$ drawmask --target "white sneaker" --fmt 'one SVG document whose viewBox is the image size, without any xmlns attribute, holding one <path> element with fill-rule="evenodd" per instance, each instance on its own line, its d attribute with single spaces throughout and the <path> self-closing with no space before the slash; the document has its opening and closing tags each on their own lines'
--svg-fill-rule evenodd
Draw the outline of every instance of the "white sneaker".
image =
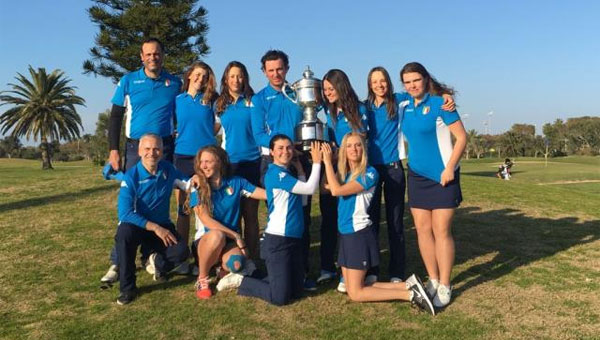
<svg viewBox="0 0 600 340">
<path fill-rule="evenodd" d="M 391 277 L 390 280 L 391 283 L 399 283 L 403 282 L 401 278 L 397 277 Z"/>
<path fill-rule="evenodd" d="M 154 262 L 156 254 L 157 253 L 152 253 L 149 257 L 146 262 L 145 269 L 148 274 L 153 275 L 155 274 L 155 266 Z"/>
<path fill-rule="evenodd" d="M 177 267 L 173 270 L 173 273 L 180 275 L 188 275 L 190 272 L 190 266 L 187 260 L 183 262 Z"/>
<path fill-rule="evenodd" d="M 405 282 L 406 286 L 407 290 L 408 289 L 417 284 L 420 280 L 415 274 L 413 274 L 407 278 Z"/>
<path fill-rule="evenodd" d="M 119 277 L 119 270 L 118 266 L 113 264 L 114 265 L 111 265 L 106 273 L 100 280 L 103 283 L 113 283 L 118 281 Z"/>
<path fill-rule="evenodd" d="M 439 285 L 440 285 L 438 280 L 434 279 L 430 279 L 425 286 L 426 291 L 429 297 L 432 299 L 436 296 L 438 289 Z"/>
<path fill-rule="evenodd" d="M 341 276 L 340 279 L 339 283 L 337 287 L 337 291 L 341 293 L 347 293 L 346 287 L 345 285 L 345 281 L 343 276 Z"/>
<path fill-rule="evenodd" d="M 439 285 L 437 289 L 437 293 L 434 298 L 433 301 L 433 305 L 438 308 L 440 308 L 444 307 L 448 305 L 451 299 L 451 297 L 452 287 L 440 284 Z"/>
<path fill-rule="evenodd" d="M 377 275 L 367 275 L 364 281 L 365 285 L 370 285 L 376 282 L 377 282 L 378 278 Z"/>
<path fill-rule="evenodd" d="M 230 273 L 225 276 L 217 283 L 216 288 L 219 291 L 238 288 L 240 286 L 244 276 L 236 273 Z"/>
</svg>

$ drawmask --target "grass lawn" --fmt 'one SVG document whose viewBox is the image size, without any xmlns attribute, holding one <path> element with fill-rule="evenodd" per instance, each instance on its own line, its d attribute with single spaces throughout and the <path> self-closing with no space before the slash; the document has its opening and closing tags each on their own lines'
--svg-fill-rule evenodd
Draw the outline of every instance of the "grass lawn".
<svg viewBox="0 0 600 340">
<path fill-rule="evenodd" d="M 257 299 L 239 297 L 233 292 L 218 293 L 208 301 L 198 301 L 194 295 L 194 277 L 174 276 L 166 283 L 157 284 L 144 272 L 138 272 L 139 298 L 129 306 L 117 306 L 118 288 L 99 290 L 99 279 L 108 267 L 108 253 L 112 245 L 117 218 L 116 213 L 117 183 L 102 180 L 99 168 L 85 162 L 55 163 L 55 171 L 42 171 L 38 161 L 0 159 L 0 338 L 5 339 L 114 339 L 261 338 L 270 339 L 323 338 L 444 339 L 535 338 L 548 339 L 600 338 L 600 157 L 565 157 L 544 163 L 543 159 L 517 159 L 511 182 L 493 177 L 500 160 L 487 159 L 463 161 L 461 179 L 465 200 L 456 213 L 453 228 L 456 244 L 456 263 L 453 273 L 453 303 L 435 317 L 419 312 L 406 302 L 352 304 L 345 295 L 335 292 L 335 283 L 323 286 L 315 293 L 286 307 L 273 307 Z M 405 219 L 408 271 L 426 277 L 416 244 L 413 222 L 407 210 Z M 319 228 L 320 222 L 317 202 L 313 202 L 311 268 L 314 278 L 318 273 Z M 382 236 L 382 279 L 387 279 L 387 244 Z"/>
</svg>

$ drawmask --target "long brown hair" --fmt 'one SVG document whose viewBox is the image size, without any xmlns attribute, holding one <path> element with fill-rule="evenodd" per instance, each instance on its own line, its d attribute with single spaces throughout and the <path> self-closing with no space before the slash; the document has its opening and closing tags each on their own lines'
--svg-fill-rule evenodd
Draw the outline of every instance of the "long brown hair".
<svg viewBox="0 0 600 340">
<path fill-rule="evenodd" d="M 362 126 L 359 108 L 359 99 L 351 85 L 348 77 L 342 70 L 336 69 L 331 69 L 323 76 L 323 83 L 326 79 L 331 84 L 338 94 L 338 100 L 334 103 L 326 103 L 334 125 L 337 124 L 337 120 L 338 108 L 342 111 L 345 117 L 348 121 L 352 130 L 359 131 L 363 128 Z"/>
<path fill-rule="evenodd" d="M 188 68 L 183 77 L 182 91 L 187 92 L 189 88 L 190 82 L 189 78 L 193 71 L 197 68 L 201 68 L 205 70 L 208 74 L 208 78 L 205 83 L 200 90 L 203 94 L 202 100 L 203 104 L 208 105 L 212 105 L 217 95 L 216 88 L 216 78 L 212 69 L 209 65 L 201 61 L 196 61 Z"/>
<path fill-rule="evenodd" d="M 356 132 L 350 132 L 343 137 L 340 148 L 338 154 L 338 175 L 342 184 L 346 181 L 346 177 L 350 169 L 350 165 L 347 160 L 347 140 L 351 137 L 357 137 L 360 139 L 362 146 L 362 155 L 360 163 L 358 167 L 351 171 L 349 182 L 350 181 L 354 180 L 360 176 L 365 176 L 368 161 L 367 150 L 367 146 L 364 137 L 360 133 Z"/>
<path fill-rule="evenodd" d="M 425 87 L 425 93 L 429 93 L 437 96 L 441 96 L 444 94 L 454 95 L 456 90 L 438 81 L 432 76 L 430 74 L 423 65 L 417 62 L 410 62 L 405 65 L 400 72 L 400 79 L 403 84 L 403 75 L 407 73 L 419 73 L 424 79 Z"/>
<path fill-rule="evenodd" d="M 252 96 L 254 95 L 254 91 L 250 85 L 249 75 L 245 65 L 240 62 L 236 61 L 232 61 L 228 63 L 223 73 L 221 80 L 220 90 L 220 94 L 216 101 L 216 112 L 219 116 L 224 112 L 227 106 L 232 103 L 234 99 L 229 92 L 229 87 L 227 81 L 229 75 L 229 71 L 234 67 L 236 67 L 240 69 L 242 73 L 242 84 L 241 93 L 246 101 L 247 104 L 249 104 Z"/>
<path fill-rule="evenodd" d="M 394 95 L 394 89 L 389 74 L 385 68 L 380 66 L 378 66 L 371 69 L 368 74 L 367 84 L 368 92 L 367 102 L 370 106 L 374 106 L 375 102 L 376 96 L 372 89 L 371 84 L 372 76 L 374 72 L 380 72 L 383 74 L 384 78 L 387 83 L 387 90 L 384 96 L 384 102 L 386 105 L 387 116 L 388 120 L 393 120 L 397 113 L 397 106 L 396 99 Z"/>
<path fill-rule="evenodd" d="M 199 184 L 197 190 L 199 198 L 199 204 L 206 205 L 210 215 L 212 216 L 212 207 L 213 209 L 211 194 L 211 187 L 208 179 L 204 174 L 201 168 L 201 155 L 205 152 L 211 153 L 216 158 L 218 163 L 217 170 L 222 180 L 231 176 L 231 166 L 227 152 L 220 147 L 215 145 L 211 145 L 204 147 L 198 151 L 194 159 L 194 172 L 199 178 Z M 189 191 L 185 203 L 185 208 L 189 213 Z"/>
</svg>

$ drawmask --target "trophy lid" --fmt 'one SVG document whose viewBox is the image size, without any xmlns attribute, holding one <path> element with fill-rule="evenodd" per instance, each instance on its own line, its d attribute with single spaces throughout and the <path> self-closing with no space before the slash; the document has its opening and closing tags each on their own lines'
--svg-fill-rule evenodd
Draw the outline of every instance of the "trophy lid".
<svg viewBox="0 0 600 340">
<path fill-rule="evenodd" d="M 315 87 L 320 88 L 321 86 L 321 81 L 317 78 L 314 77 L 314 74 L 308 65 L 307 64 L 306 68 L 303 73 L 303 78 L 294 83 L 294 88 L 297 89 L 302 88 Z"/>
</svg>

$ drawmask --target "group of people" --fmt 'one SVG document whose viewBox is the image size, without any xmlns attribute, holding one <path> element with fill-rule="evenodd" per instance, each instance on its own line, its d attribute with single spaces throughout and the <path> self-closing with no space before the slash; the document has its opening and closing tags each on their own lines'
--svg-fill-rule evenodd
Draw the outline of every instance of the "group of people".
<svg viewBox="0 0 600 340">
<path fill-rule="evenodd" d="M 301 296 L 304 290 L 315 290 L 315 284 L 308 276 L 310 199 L 318 188 L 321 214 L 321 270 L 317 283 L 339 278 L 334 253 L 338 247 L 337 265 L 341 268 L 338 289 L 354 301 L 406 300 L 433 314 L 449 303 L 451 296 L 450 276 L 454 258 L 454 243 L 451 232 L 452 216 L 462 200 L 459 179 L 459 161 L 466 143 L 465 130 L 454 107 L 453 90 L 434 79 L 420 63 L 405 64 L 399 75 L 407 92 L 395 94 L 390 76 L 384 67 L 375 67 L 368 73 L 368 99 L 360 101 L 345 73 L 337 68 L 327 71 L 322 82 L 328 141 L 311 143 L 310 153 L 299 152 L 294 146 L 294 129 L 302 119 L 302 109 L 281 93 L 289 66 L 288 56 L 282 51 L 270 50 L 261 58 L 262 68 L 269 84 L 256 94 L 250 86 L 248 72 L 242 63 L 233 60 L 225 67 L 218 93 L 215 74 L 207 64 L 198 61 L 191 65 L 181 81 L 162 69 L 164 50 L 158 39 L 147 39 L 141 46 L 142 69 L 123 76 L 113 98 L 109 134 L 110 153 L 108 169 L 112 172 L 123 170 L 118 204 L 119 220 L 109 272 L 101 279 L 105 282 L 120 281 L 119 304 L 126 304 L 136 299 L 135 258 L 139 244 L 147 269 L 158 281 L 176 267 L 187 271 L 190 213 L 194 211 L 197 231 L 192 246 L 197 271 L 196 296 L 203 300 L 212 296 L 209 278 L 212 268 L 219 267 L 217 289 L 238 288 L 238 295 L 257 297 L 276 305 L 284 305 Z M 405 273 L 404 204 L 407 183 L 409 206 L 416 226 L 419 249 L 429 278 L 426 285 L 414 274 L 407 278 Z M 379 282 L 379 228 L 382 191 L 384 195 L 390 253 L 389 282 Z M 258 200 L 267 200 L 268 220 L 263 236 L 259 243 Z M 126 148 L 124 165 L 122 169 L 118 150 L 120 130 L 124 114 L 126 118 Z M 173 187 L 177 189 L 178 215 L 176 226 L 169 220 L 169 203 Z M 267 276 L 255 275 L 253 260 L 265 260 Z M 409 147 L 407 177 L 402 162 L 405 139 Z M 218 132 L 221 136 L 221 146 L 216 146 Z"/>
</svg>

